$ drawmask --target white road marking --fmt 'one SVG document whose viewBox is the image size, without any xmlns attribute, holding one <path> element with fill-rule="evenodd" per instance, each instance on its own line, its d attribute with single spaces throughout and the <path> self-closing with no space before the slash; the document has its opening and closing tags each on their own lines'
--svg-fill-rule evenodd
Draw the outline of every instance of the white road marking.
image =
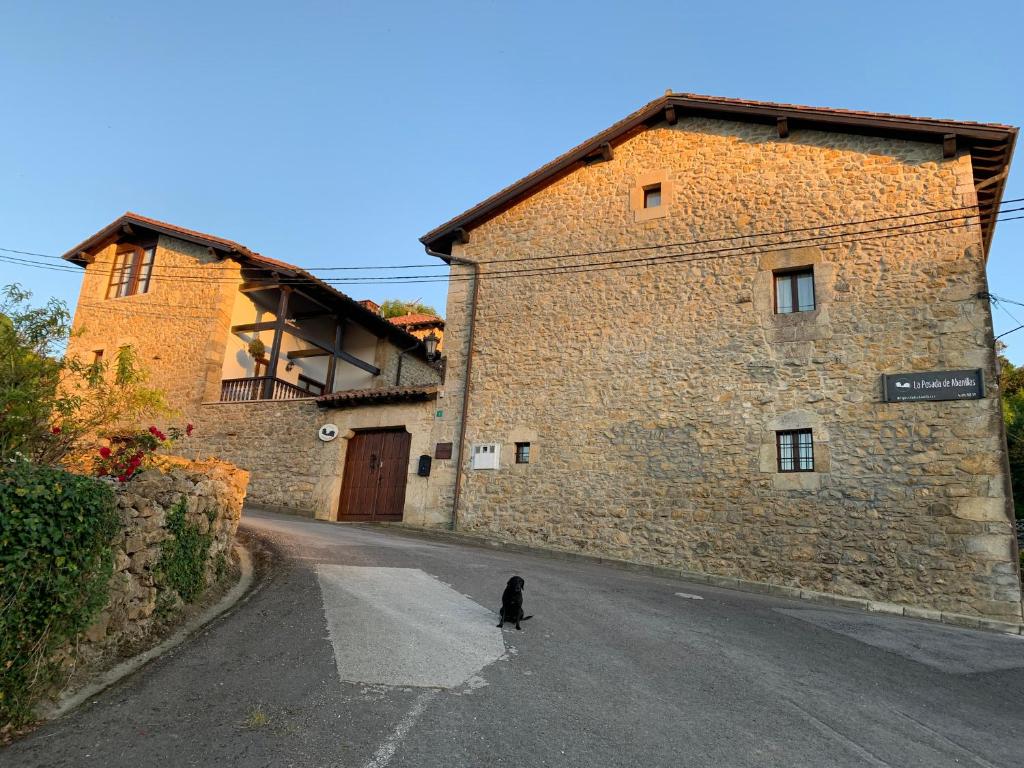
<svg viewBox="0 0 1024 768">
<path fill-rule="evenodd" d="M 507 652 L 495 614 L 418 569 L 406 568 L 361 567 L 321 564 L 316 567 L 330 637 L 340 680 L 399 687 L 457 688 Z"/>
<path fill-rule="evenodd" d="M 437 695 L 437 691 L 431 690 L 425 692 L 418 697 L 410 710 L 403 718 L 392 733 L 377 750 L 370 761 L 366 764 L 365 768 L 383 768 L 388 765 L 404 738 L 431 702 Z"/>
<path fill-rule="evenodd" d="M 675 595 L 685 599 L 697 600 L 701 600 L 705 599 L 702 596 L 694 594 L 681 592 L 677 592 Z"/>
</svg>

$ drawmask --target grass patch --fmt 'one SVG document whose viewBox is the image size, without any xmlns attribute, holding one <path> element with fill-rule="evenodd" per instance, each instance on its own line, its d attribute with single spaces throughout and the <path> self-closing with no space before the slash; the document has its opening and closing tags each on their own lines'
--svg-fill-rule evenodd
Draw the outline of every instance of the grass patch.
<svg viewBox="0 0 1024 768">
<path fill-rule="evenodd" d="M 249 710 L 244 721 L 244 727 L 251 730 L 262 728 L 269 724 L 270 718 L 263 709 L 262 704 L 257 704 Z"/>
</svg>

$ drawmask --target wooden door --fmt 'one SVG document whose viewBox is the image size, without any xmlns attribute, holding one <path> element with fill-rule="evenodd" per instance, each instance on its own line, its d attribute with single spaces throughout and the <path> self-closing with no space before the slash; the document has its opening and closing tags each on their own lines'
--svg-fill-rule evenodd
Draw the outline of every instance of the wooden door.
<svg viewBox="0 0 1024 768">
<path fill-rule="evenodd" d="M 348 442 L 338 516 L 338 520 L 402 520 L 408 469 L 411 436 L 404 428 L 357 432 Z"/>
</svg>

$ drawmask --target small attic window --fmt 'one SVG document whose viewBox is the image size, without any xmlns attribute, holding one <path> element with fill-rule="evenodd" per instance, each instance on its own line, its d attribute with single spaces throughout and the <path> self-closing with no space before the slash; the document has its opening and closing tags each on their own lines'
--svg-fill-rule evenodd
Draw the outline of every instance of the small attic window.
<svg viewBox="0 0 1024 768">
<path fill-rule="evenodd" d="M 657 208 L 661 206 L 661 183 L 645 186 L 643 192 L 643 207 L 646 209 Z"/>
</svg>

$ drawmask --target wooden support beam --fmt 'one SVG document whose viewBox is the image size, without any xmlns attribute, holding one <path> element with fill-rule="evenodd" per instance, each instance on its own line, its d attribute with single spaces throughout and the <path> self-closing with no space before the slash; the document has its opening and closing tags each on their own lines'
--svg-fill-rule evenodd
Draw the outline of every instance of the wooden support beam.
<svg viewBox="0 0 1024 768">
<path fill-rule="evenodd" d="M 454 242 L 461 244 L 465 244 L 469 242 L 469 235 L 467 231 L 463 228 L 459 228 L 454 231 Z"/>
<path fill-rule="evenodd" d="M 280 283 L 275 281 L 251 281 L 247 282 L 243 282 L 239 289 L 240 293 L 246 293 L 263 290 L 275 289 L 281 287 Z"/>
<path fill-rule="evenodd" d="M 134 231 L 130 224 L 125 223 L 121 225 L 121 230 L 123 234 L 130 236 L 134 235 Z"/>
<path fill-rule="evenodd" d="M 677 114 L 674 105 L 669 105 L 665 110 L 665 119 L 669 125 L 677 125 Z"/>
<path fill-rule="evenodd" d="M 287 356 L 290 360 L 303 358 L 325 356 L 332 354 L 331 352 L 324 349 L 316 348 L 308 348 L 306 349 L 294 350 L 287 353 Z"/>
<path fill-rule="evenodd" d="M 789 126 L 787 117 L 777 117 L 777 126 L 778 136 L 781 138 L 787 138 L 789 135 Z"/>
<path fill-rule="evenodd" d="M 606 143 L 601 144 L 599 150 L 600 157 L 605 161 L 609 161 L 613 159 L 614 156 L 612 147 L 609 142 L 604 142 Z"/>
<path fill-rule="evenodd" d="M 317 339 L 306 330 L 288 323 L 282 323 L 283 332 L 288 333 L 308 343 L 324 350 L 328 354 L 334 353 L 339 358 L 353 365 L 374 375 L 379 375 L 381 369 L 342 350 L 335 353 L 332 347 Z M 279 326 L 276 321 L 241 324 L 230 327 L 233 333 L 257 332 L 267 330 L 274 330 Z"/>
<path fill-rule="evenodd" d="M 280 294 L 274 327 L 274 334 L 267 369 L 267 378 L 264 382 L 263 399 L 269 400 L 273 398 L 274 381 L 277 377 L 277 371 L 280 355 L 283 334 L 285 329 L 285 320 L 287 316 L 288 306 L 291 290 L 283 287 Z"/>
<path fill-rule="evenodd" d="M 943 158 L 951 158 L 955 156 L 957 151 L 957 138 L 955 133 L 951 134 L 945 134 L 943 137 Z"/>
<path fill-rule="evenodd" d="M 993 176 L 986 180 L 976 185 L 975 186 L 976 192 L 980 192 L 985 189 L 996 184 L 1004 179 L 1007 174 L 1007 169 L 1001 173 Z"/>
<path fill-rule="evenodd" d="M 336 374 L 336 369 L 338 353 L 342 351 L 342 348 L 346 319 L 338 317 L 335 325 L 334 352 L 328 362 L 328 366 L 324 390 L 325 395 L 333 393 Z"/>
</svg>

